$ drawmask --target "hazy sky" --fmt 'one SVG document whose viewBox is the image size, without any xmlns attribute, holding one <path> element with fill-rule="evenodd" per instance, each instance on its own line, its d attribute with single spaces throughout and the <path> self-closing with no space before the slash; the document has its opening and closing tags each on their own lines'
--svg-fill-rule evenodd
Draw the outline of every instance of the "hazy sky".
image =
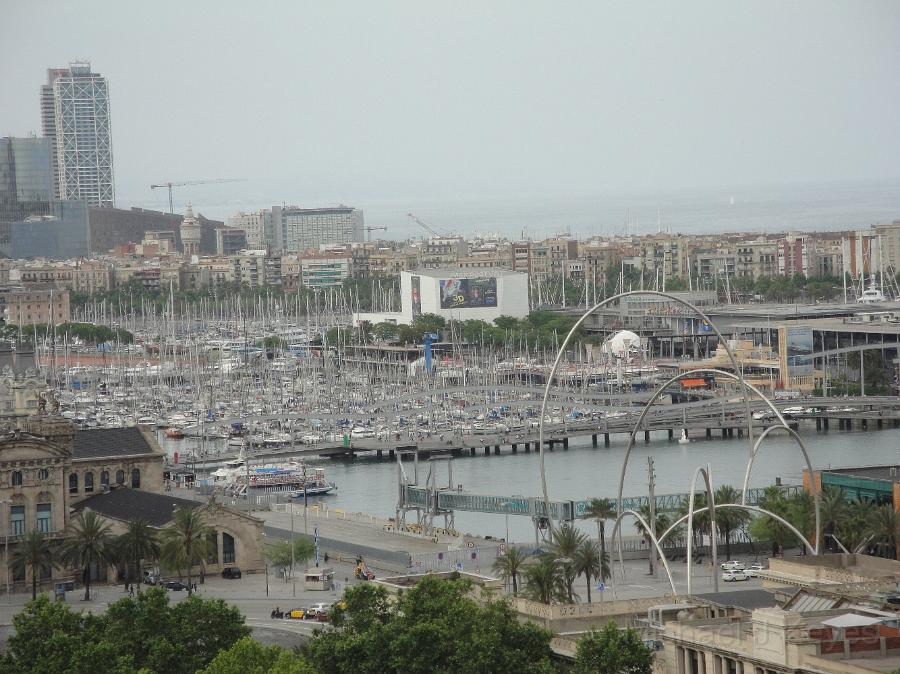
<svg viewBox="0 0 900 674">
<path fill-rule="evenodd" d="M 765 183 L 884 179 L 900 176 L 900 3 L 893 1 L 709 2 L 377 2 L 248 2 L 244 1 L 55 2 L 0 0 L 0 135 L 40 132 L 39 91 L 47 68 L 86 58 L 110 81 L 118 203 L 164 203 L 163 195 L 150 194 L 149 183 L 168 179 L 247 178 L 227 191 L 247 202 L 360 203 L 378 198 L 589 194 Z"/>
</svg>

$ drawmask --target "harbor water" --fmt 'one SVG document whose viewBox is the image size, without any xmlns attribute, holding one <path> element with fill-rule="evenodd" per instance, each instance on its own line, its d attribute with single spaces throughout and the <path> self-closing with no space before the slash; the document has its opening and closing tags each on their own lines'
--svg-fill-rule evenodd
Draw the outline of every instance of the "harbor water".
<svg viewBox="0 0 900 674">
<path fill-rule="evenodd" d="M 647 494 L 648 456 L 654 459 L 657 494 L 688 492 L 694 468 L 710 463 L 714 487 L 726 484 L 741 488 L 751 445 L 747 439 L 696 439 L 685 445 L 668 440 L 665 432 L 651 434 L 651 443 L 645 444 L 641 433 L 631 455 L 625 479 L 625 496 L 634 496 Z M 550 495 L 553 500 L 578 500 L 599 497 L 615 498 L 626 447 L 626 435 L 613 436 L 610 447 L 593 448 L 589 437 L 572 441 L 568 450 L 559 448 L 544 455 Z M 396 462 L 363 457 L 350 460 L 313 459 L 314 464 L 325 466 L 328 480 L 337 484 L 338 490 L 324 499 L 330 508 L 385 517 L 394 517 L 397 500 L 398 468 Z M 507 447 L 501 455 L 464 456 L 453 459 L 453 484 L 477 494 L 540 496 L 539 456 L 536 452 L 511 454 Z M 900 459 L 900 430 L 818 432 L 804 425 L 801 436 L 810 453 L 814 469 L 895 463 Z M 800 484 L 804 465 L 802 454 L 793 439 L 774 432 L 764 443 L 756 459 L 750 479 L 750 487 L 768 487 L 779 477 L 786 484 Z M 455 520 L 457 531 L 505 538 L 506 520 L 504 516 L 459 512 Z M 510 516 L 509 523 L 510 540 L 533 541 L 534 529 L 528 517 Z M 191 439 L 172 441 L 160 433 L 160 442 L 169 454 L 188 451 L 198 441 Z M 448 477 L 445 462 L 438 462 L 437 484 L 446 485 Z M 423 483 L 429 469 L 429 461 L 419 461 L 419 478 Z M 594 522 L 582 522 L 580 526 L 596 535 Z M 413 477 L 413 462 L 403 462 L 408 477 Z"/>
</svg>

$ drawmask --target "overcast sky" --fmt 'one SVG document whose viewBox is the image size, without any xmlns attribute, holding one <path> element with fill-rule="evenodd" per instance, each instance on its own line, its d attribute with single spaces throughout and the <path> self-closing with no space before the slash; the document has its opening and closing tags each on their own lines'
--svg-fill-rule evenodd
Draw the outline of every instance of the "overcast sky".
<svg viewBox="0 0 900 674">
<path fill-rule="evenodd" d="M 248 202 L 357 203 L 379 198 L 588 194 L 720 186 L 844 180 L 881 180 L 900 176 L 900 2 L 797 2 L 512 2 L 249 1 L 55 2 L 0 0 L 0 135 L 40 132 L 39 91 L 47 68 L 86 58 L 110 83 L 118 203 L 154 199 L 148 184 L 162 180 L 237 177 L 248 181 L 231 189 Z"/>
</svg>

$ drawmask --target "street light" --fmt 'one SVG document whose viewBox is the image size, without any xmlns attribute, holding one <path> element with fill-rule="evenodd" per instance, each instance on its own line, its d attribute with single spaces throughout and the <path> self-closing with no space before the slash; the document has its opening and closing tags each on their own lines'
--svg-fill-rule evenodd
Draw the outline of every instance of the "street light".
<svg viewBox="0 0 900 674">
<path fill-rule="evenodd" d="M 6 587 L 7 603 L 9 604 L 11 600 L 10 597 L 10 580 L 9 569 L 8 546 L 9 531 L 11 527 L 11 510 L 9 510 L 6 525 L 4 539 L 4 560 L 6 568 Z M 0 505 L 11 505 L 12 501 L 8 499 L 0 501 Z"/>
</svg>

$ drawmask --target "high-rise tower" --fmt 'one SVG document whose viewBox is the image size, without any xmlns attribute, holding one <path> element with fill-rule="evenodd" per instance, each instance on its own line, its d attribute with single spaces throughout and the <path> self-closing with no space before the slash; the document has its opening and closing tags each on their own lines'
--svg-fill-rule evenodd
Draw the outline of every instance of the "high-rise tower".
<svg viewBox="0 0 900 674">
<path fill-rule="evenodd" d="M 48 83 L 41 88 L 41 111 L 43 131 L 53 144 L 55 168 L 54 184 L 57 198 L 67 200 L 85 200 L 89 205 L 113 207 L 114 203 L 114 183 L 108 84 L 104 77 L 91 71 L 90 63 L 75 62 L 67 69 L 48 69 Z"/>
</svg>

